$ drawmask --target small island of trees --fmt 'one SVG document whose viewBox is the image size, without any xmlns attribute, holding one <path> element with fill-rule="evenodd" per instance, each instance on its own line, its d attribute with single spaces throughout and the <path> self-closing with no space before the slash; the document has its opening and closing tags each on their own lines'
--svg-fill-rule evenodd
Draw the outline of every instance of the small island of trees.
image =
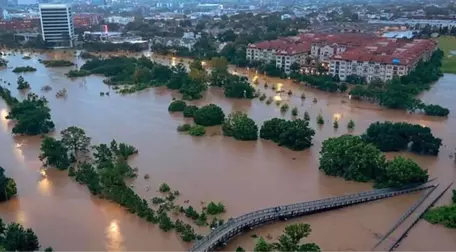
<svg viewBox="0 0 456 252">
<path fill-rule="evenodd" d="M 347 180 L 352 180 L 360 182 L 374 181 L 376 187 L 397 187 L 405 185 L 423 183 L 428 180 L 428 176 L 427 171 L 421 169 L 413 160 L 401 157 L 397 157 L 390 161 L 386 161 L 385 157 L 377 147 L 370 143 L 365 142 L 360 136 L 344 135 L 336 138 L 330 138 L 324 141 L 322 145 L 319 169 L 323 170 L 327 175 L 343 177 Z"/>
<path fill-rule="evenodd" d="M 24 66 L 22 67 L 17 67 L 12 70 L 15 73 L 32 72 L 38 71 L 37 70 L 37 69 L 33 67 L 29 66 Z"/>
<path fill-rule="evenodd" d="M 41 60 L 40 58 L 39 62 L 45 65 L 45 67 L 65 67 L 74 66 L 74 63 L 70 61 L 64 60 Z"/>
<path fill-rule="evenodd" d="M 180 63 L 175 66 L 167 66 L 156 63 L 144 57 L 139 58 L 127 57 L 114 57 L 106 59 L 101 59 L 95 58 L 86 62 L 81 68 L 78 73 L 74 73 L 71 75 L 78 75 L 82 70 L 85 76 L 89 71 L 92 74 L 102 74 L 108 78 L 104 82 L 109 85 L 124 85 L 125 87 L 118 92 L 123 93 L 133 93 L 151 87 L 162 86 L 166 86 L 170 89 L 179 91 L 182 95 L 183 99 L 188 100 L 198 99 L 202 97 L 203 92 L 207 90 L 207 78 L 205 70 L 197 68 L 191 68 L 190 72 L 187 71 L 184 65 Z"/>
<path fill-rule="evenodd" d="M 30 85 L 27 81 L 26 82 L 22 76 L 19 76 L 17 80 L 17 85 L 18 83 L 17 89 L 20 90 L 30 89 Z"/>
<path fill-rule="evenodd" d="M 307 120 L 299 119 L 288 121 L 284 119 L 275 118 L 265 121 L 260 130 L 260 137 L 267 140 L 271 140 L 276 143 L 280 146 L 284 146 L 292 150 L 299 151 L 308 148 L 312 145 L 312 139 L 315 134 L 315 131 L 309 127 L 309 123 Z"/>
<path fill-rule="evenodd" d="M 373 144 L 383 152 L 406 150 L 410 144 L 411 151 L 419 154 L 438 155 L 440 146 L 442 145 L 442 140 L 433 136 L 430 128 L 403 122 L 394 123 L 387 121 L 385 122 L 378 122 L 371 124 L 362 136 L 362 139 L 367 142 Z"/>
<path fill-rule="evenodd" d="M 16 123 L 12 130 L 12 134 L 34 135 L 38 135 L 51 132 L 55 126 L 51 119 L 50 110 L 47 105 L 47 100 L 43 97 L 39 97 L 33 93 L 29 93 L 25 99 L 21 101 L 12 96 L 9 90 L 3 87 L 0 87 L 0 96 L 7 104 L 11 109 L 6 119 L 16 120 Z"/>
<path fill-rule="evenodd" d="M 91 139 L 85 135 L 84 130 L 76 127 L 71 127 L 62 131 L 60 140 L 46 136 L 41 145 L 41 153 L 39 158 L 43 161 L 45 166 L 52 166 L 62 170 L 68 169 L 68 174 L 81 184 L 86 185 L 92 194 L 119 204 L 130 212 L 151 223 L 158 224 L 159 228 L 166 232 L 175 229 L 180 235 L 183 241 L 189 242 L 202 237 L 197 234 L 192 226 L 178 219 L 174 222 L 167 214 L 170 210 L 177 215 L 184 213 L 199 225 L 208 225 L 207 214 L 218 214 L 224 211 L 224 206 L 220 203 L 210 203 L 200 214 L 190 206 L 186 208 L 174 204 L 174 199 L 180 195 L 179 191 L 174 191 L 164 182 L 158 190 L 163 194 L 167 194 L 166 198 L 154 197 L 151 204 L 159 204 L 159 210 L 152 209 L 147 201 L 143 199 L 126 183 L 126 179 L 137 177 L 137 170 L 132 168 L 128 163 L 129 157 L 138 153 L 136 148 L 128 144 L 118 143 L 114 140 L 109 144 L 100 144 L 92 147 L 94 152 L 90 153 Z M 223 223 L 214 218 L 210 226 L 215 227 Z M 93 155 L 93 159 L 86 158 Z"/>
</svg>

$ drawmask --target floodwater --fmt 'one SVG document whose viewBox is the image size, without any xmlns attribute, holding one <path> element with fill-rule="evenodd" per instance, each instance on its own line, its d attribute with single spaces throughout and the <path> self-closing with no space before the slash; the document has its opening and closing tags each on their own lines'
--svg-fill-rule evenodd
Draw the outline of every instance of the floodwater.
<svg viewBox="0 0 456 252">
<path fill-rule="evenodd" d="M 167 108 L 173 97 L 180 95 L 162 88 L 153 88 L 129 95 L 118 95 L 112 89 L 109 96 L 100 97 L 99 93 L 111 91 L 100 76 L 70 79 L 63 75 L 72 68 L 46 68 L 38 62 L 38 58 L 72 58 L 71 54 L 34 55 L 31 60 L 22 60 L 22 55 L 8 56 L 9 68 L 0 70 L 0 78 L 12 83 L 10 89 L 14 95 L 22 96 L 15 88 L 18 75 L 10 71 L 17 66 L 32 65 L 38 72 L 22 74 L 32 87 L 31 91 L 47 97 L 57 132 L 72 125 L 84 128 L 94 143 L 108 142 L 113 139 L 135 145 L 140 154 L 132 159 L 132 165 L 139 168 L 139 176 L 133 183 L 135 189 L 142 197 L 149 199 L 156 195 L 160 183 L 165 182 L 181 192 L 180 203 L 187 199 L 193 207 L 200 207 L 203 201 L 222 201 L 227 208 L 226 216 L 237 216 L 250 211 L 276 205 L 312 200 L 372 189 L 370 184 L 349 182 L 322 174 L 318 169 L 318 160 L 321 143 L 329 137 L 345 134 L 347 122 L 351 119 L 357 123 L 353 134 L 361 134 L 372 122 L 385 120 L 410 122 L 430 126 L 435 134 L 444 140 L 439 157 L 419 156 L 408 153 L 393 153 L 410 157 L 442 182 L 455 181 L 456 169 L 453 159 L 448 156 L 455 151 L 456 135 L 456 116 L 454 112 L 446 119 L 382 109 L 374 105 L 350 100 L 344 95 L 327 93 L 293 84 L 289 81 L 259 76 L 259 88 L 268 95 L 298 108 L 300 118 L 306 110 L 311 115 L 311 126 L 316 129 L 313 148 L 300 152 L 294 152 L 268 141 L 242 142 L 216 134 L 196 138 L 178 133 L 175 128 L 186 120 L 181 115 L 168 113 Z M 36 231 L 43 246 L 52 246 L 57 250 L 120 250 L 139 251 L 152 250 L 179 251 L 189 248 L 174 232 L 164 233 L 155 225 L 150 224 L 125 211 L 113 203 L 92 197 L 86 188 L 69 179 L 66 173 L 51 169 L 44 171 L 38 158 L 40 137 L 14 137 L 11 133 L 12 123 L 4 118 L 8 112 L 7 106 L 0 100 L 0 164 L 18 184 L 18 197 L 0 205 L 0 216 L 7 221 L 16 221 Z M 368 250 L 421 195 L 417 193 L 305 217 L 293 221 L 309 222 L 314 230 L 308 240 L 316 242 L 325 250 Z M 456 246 L 455 231 L 420 221 L 398 249 L 405 250 L 454 250 Z M 267 119 L 283 116 L 275 103 L 268 105 L 258 100 L 240 100 L 224 98 L 222 90 L 210 88 L 204 98 L 194 103 L 199 105 L 215 103 L 221 106 L 227 114 L 233 111 L 245 111 L 260 125 Z M 439 104 L 456 112 L 455 75 L 446 75 L 422 98 L 425 102 Z M 277 223 L 251 232 L 263 235 L 278 236 L 286 223 Z M 226 249 L 231 251 L 239 244 L 251 249 L 254 242 L 249 234 L 234 239 Z M 264 81 L 277 84 L 285 92 L 280 95 L 263 87 Z M 64 98 L 55 98 L 55 92 L 66 87 L 68 96 Z M 327 123 L 322 127 L 317 126 L 315 117 L 321 113 Z M 256 73 L 233 68 L 231 70 L 254 77 Z M 332 126 L 333 118 L 339 118 L 339 130 L 334 130 Z M 177 63 L 174 59 L 157 57 L 164 63 Z M 40 90 L 45 85 L 49 85 L 54 89 L 47 93 Z M 449 203 L 449 192 L 439 203 Z M 302 91 L 306 96 L 305 101 L 300 98 Z M 151 175 L 148 181 L 143 178 L 145 174 Z M 73 59 L 80 66 L 84 61 Z M 287 95 L 288 90 L 292 90 L 292 96 Z M 284 118 L 292 118 L 289 112 Z M 312 103 L 315 96 L 319 102 Z M 146 190 L 149 185 L 154 190 Z M 207 227 L 201 232 L 209 232 Z M 211 132 L 219 131 L 216 127 Z"/>
</svg>

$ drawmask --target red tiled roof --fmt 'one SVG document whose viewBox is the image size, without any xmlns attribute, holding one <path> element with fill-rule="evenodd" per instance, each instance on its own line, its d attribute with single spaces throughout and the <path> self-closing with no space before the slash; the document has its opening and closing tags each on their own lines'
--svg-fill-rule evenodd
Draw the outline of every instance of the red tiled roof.
<svg viewBox="0 0 456 252">
<path fill-rule="evenodd" d="M 433 50 L 437 44 L 431 40 L 418 40 L 410 41 L 379 37 L 369 35 L 354 33 L 326 34 L 320 33 L 305 33 L 291 37 L 287 37 L 269 41 L 265 41 L 254 44 L 249 44 L 249 48 L 264 50 L 275 50 L 278 55 L 292 55 L 311 51 L 311 46 L 316 43 L 331 46 L 335 45 L 339 46 L 343 45 L 347 48 L 345 52 L 333 56 L 334 59 L 369 61 L 384 63 L 391 63 L 393 59 L 399 59 L 401 64 L 408 64 L 416 62 L 420 55 L 425 51 Z"/>
<path fill-rule="evenodd" d="M 365 61 L 386 64 L 391 64 L 395 59 L 399 60 L 398 65 L 409 65 L 417 62 L 421 55 L 425 52 L 431 51 L 436 47 L 436 43 L 431 40 L 426 40 L 420 39 L 412 41 L 408 41 L 392 39 L 389 39 L 381 43 L 376 43 L 362 47 L 347 50 L 346 52 L 333 56 L 332 59 L 340 60 L 359 61 Z"/>
</svg>

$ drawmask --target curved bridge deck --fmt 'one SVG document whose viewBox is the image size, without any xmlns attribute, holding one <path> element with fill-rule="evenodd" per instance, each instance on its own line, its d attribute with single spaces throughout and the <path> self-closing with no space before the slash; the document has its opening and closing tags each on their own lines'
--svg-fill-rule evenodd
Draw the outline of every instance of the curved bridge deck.
<svg viewBox="0 0 456 252">
<path fill-rule="evenodd" d="M 248 229 L 265 224 L 272 221 L 296 217 L 318 212 L 326 211 L 347 206 L 396 196 L 435 187 L 433 184 L 423 184 L 425 185 L 414 186 L 392 189 L 390 188 L 374 190 L 353 194 L 313 201 L 273 207 L 248 213 L 230 220 L 226 223 L 218 227 L 209 234 L 196 242 L 189 251 L 212 251 L 218 246 L 225 243 L 233 237 Z"/>
</svg>

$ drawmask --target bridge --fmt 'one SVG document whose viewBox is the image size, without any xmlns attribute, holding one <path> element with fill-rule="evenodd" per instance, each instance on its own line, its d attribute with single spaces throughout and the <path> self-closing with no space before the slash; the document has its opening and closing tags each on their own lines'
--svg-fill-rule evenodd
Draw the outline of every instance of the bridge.
<svg viewBox="0 0 456 252">
<path fill-rule="evenodd" d="M 254 228 L 276 220 L 284 220 L 313 213 L 326 211 L 352 205 L 378 200 L 423 190 L 436 187 L 436 185 L 428 183 L 421 185 L 410 186 L 399 188 L 389 188 L 373 190 L 364 192 L 341 196 L 312 201 L 273 207 L 251 212 L 229 220 L 224 224 L 218 227 L 209 234 L 196 242 L 189 251 L 212 251 L 224 244 L 232 238 L 246 230 Z"/>
</svg>

